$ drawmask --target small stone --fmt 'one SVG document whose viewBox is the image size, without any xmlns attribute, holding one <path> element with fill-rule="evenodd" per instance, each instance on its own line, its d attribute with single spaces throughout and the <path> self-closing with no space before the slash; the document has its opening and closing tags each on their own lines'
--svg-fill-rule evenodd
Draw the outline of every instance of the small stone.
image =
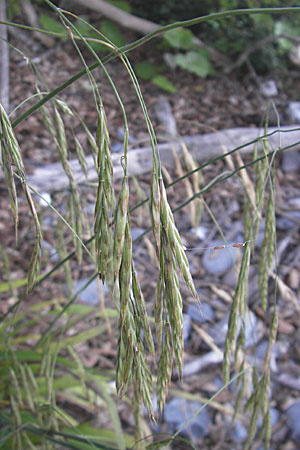
<svg viewBox="0 0 300 450">
<path fill-rule="evenodd" d="M 299 270 L 294 267 L 294 268 L 291 269 L 287 277 L 287 284 L 290 288 L 295 289 L 295 290 L 299 288 L 300 284 L 300 277 Z"/>
<path fill-rule="evenodd" d="M 258 332 L 257 327 L 258 322 L 255 314 L 251 310 L 245 314 L 244 320 L 245 326 L 245 346 L 246 348 L 250 347 L 256 343 L 261 338 Z M 214 339 L 215 343 L 219 346 L 224 346 L 228 327 L 229 313 L 227 313 L 219 322 L 208 330 L 208 334 Z M 240 317 L 238 321 L 237 335 L 239 334 L 241 327 L 241 322 Z"/>
<path fill-rule="evenodd" d="M 239 249 L 231 246 L 214 250 L 213 247 L 223 246 L 223 242 L 219 241 L 211 241 L 211 248 L 207 249 L 204 254 L 202 258 L 202 263 L 206 271 L 211 274 L 218 275 L 225 273 L 226 271 L 230 269 L 237 259 L 238 255 Z"/>
<path fill-rule="evenodd" d="M 241 421 L 237 420 L 234 423 L 232 430 L 232 437 L 235 442 L 243 442 L 247 439 L 248 433 L 248 431 L 244 424 Z"/>
<path fill-rule="evenodd" d="M 291 49 L 289 53 L 289 58 L 290 60 L 294 65 L 299 67 L 300 65 L 300 45 L 298 44 L 299 45 L 294 45 Z"/>
<path fill-rule="evenodd" d="M 261 84 L 260 89 L 261 94 L 265 97 L 273 97 L 277 95 L 278 95 L 278 89 L 275 81 L 273 80 L 267 80 Z"/>
<path fill-rule="evenodd" d="M 78 299 L 86 303 L 91 306 L 97 306 L 99 303 L 99 291 L 98 287 L 99 287 L 98 283 L 96 279 L 94 279 L 87 287 L 84 291 L 79 294 Z M 89 278 L 86 278 L 78 280 L 75 284 L 74 289 L 75 294 L 78 290 L 79 290 L 87 283 L 88 279 Z M 103 290 L 103 295 L 106 295 L 108 291 L 106 284 L 102 285 L 102 283 L 101 282 L 102 292 Z"/>
<path fill-rule="evenodd" d="M 298 171 L 300 168 L 300 155 L 299 151 L 295 150 L 290 150 L 292 151 L 285 151 L 283 154 L 281 163 L 281 167 L 284 172 L 289 172 Z"/>
<path fill-rule="evenodd" d="M 145 232 L 145 229 L 138 227 L 134 227 L 132 228 L 131 229 L 131 236 L 133 241 L 135 240 L 141 235 Z"/>
<path fill-rule="evenodd" d="M 300 221 L 300 211 L 289 211 L 283 216 L 279 217 L 276 221 L 276 228 L 280 230 L 290 230 L 296 227 L 297 227 L 297 223 L 292 220 L 291 220 L 287 217 L 290 217 Z"/>
<path fill-rule="evenodd" d="M 291 123 L 291 124 L 295 124 L 300 123 L 300 102 L 290 102 L 286 110 L 286 113 Z"/>
<path fill-rule="evenodd" d="M 296 198 L 292 198 L 288 200 L 288 205 L 290 208 L 299 209 L 300 211 L 300 197 L 294 197 Z"/>
<path fill-rule="evenodd" d="M 264 360 L 268 346 L 268 344 L 269 344 L 267 340 L 264 340 L 257 345 L 255 349 L 255 357 L 261 360 Z M 278 352 L 277 343 L 276 343 L 272 346 L 271 350 L 270 359 L 270 367 L 273 372 L 278 372 L 278 368 L 277 363 Z"/>
<path fill-rule="evenodd" d="M 286 414 L 288 419 L 288 426 L 291 433 L 294 439 L 300 442 L 300 419 L 299 421 L 300 413 L 300 402 L 296 402 L 286 410 Z"/>
<path fill-rule="evenodd" d="M 192 233 L 201 241 L 202 241 L 206 238 L 208 231 L 209 230 L 205 227 L 203 226 L 199 226 L 192 229 Z"/>
<path fill-rule="evenodd" d="M 53 263 L 57 263 L 60 259 L 60 257 L 56 248 L 55 248 L 48 242 L 44 239 L 41 242 L 41 244 L 42 254 L 46 253 L 49 257 L 49 260 Z"/>
<path fill-rule="evenodd" d="M 201 302 L 201 307 L 197 304 L 189 304 L 187 309 L 187 313 L 193 321 L 197 322 L 201 324 L 206 322 L 213 321 L 215 320 L 215 316 L 213 308 L 209 304 L 205 302 Z"/>
<path fill-rule="evenodd" d="M 41 196 L 42 197 L 38 196 L 38 200 L 39 204 L 43 207 L 47 207 L 52 203 L 52 199 L 50 193 L 46 192 L 43 192 L 42 194 L 41 192 Z"/>
<path fill-rule="evenodd" d="M 183 316 L 183 339 L 185 344 L 186 344 L 189 338 L 191 331 L 192 325 L 192 321 L 189 315 L 184 313 Z"/>
<path fill-rule="evenodd" d="M 274 427 L 278 421 L 280 416 L 280 412 L 275 408 L 270 408 L 270 417 L 271 427 Z M 262 425 L 262 417 L 260 416 L 258 420 L 258 428 L 260 429 Z"/>
<path fill-rule="evenodd" d="M 168 430 L 172 433 L 183 426 L 187 420 L 203 406 L 200 402 L 192 402 L 185 399 L 175 397 L 165 405 L 164 416 L 165 422 L 169 425 Z M 208 436 L 210 419 L 206 408 L 203 408 L 199 414 L 195 416 L 181 432 L 181 434 L 195 440 L 207 435 Z"/>
</svg>

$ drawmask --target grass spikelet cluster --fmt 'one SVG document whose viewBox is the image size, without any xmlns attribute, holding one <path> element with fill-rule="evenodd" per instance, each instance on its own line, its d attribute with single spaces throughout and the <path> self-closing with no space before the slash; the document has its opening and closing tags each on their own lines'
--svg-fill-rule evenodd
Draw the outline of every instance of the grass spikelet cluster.
<svg viewBox="0 0 300 450">
<path fill-rule="evenodd" d="M 142 329 L 144 334 L 144 338 L 147 344 L 150 353 L 154 356 L 155 352 L 155 349 L 151 330 L 150 326 L 144 298 L 133 264 L 132 265 L 132 294 L 135 301 L 135 305 L 137 316 L 140 321 L 140 325 Z"/>
<path fill-rule="evenodd" d="M 169 322 L 166 321 L 164 329 L 164 340 L 160 357 L 158 365 L 157 378 L 157 396 L 158 408 L 161 414 L 163 410 L 165 403 L 169 385 L 171 378 L 172 373 L 173 357 L 173 353 L 172 336 Z"/>
<path fill-rule="evenodd" d="M 162 180 L 161 179 L 160 189 L 160 209 L 161 231 L 165 230 L 164 241 L 170 247 L 179 268 L 185 281 L 191 292 L 196 298 L 198 297 L 191 274 L 190 275 L 189 265 L 181 239 L 179 233 L 175 224 L 174 218 L 169 204 L 167 200 L 166 191 Z"/>
<path fill-rule="evenodd" d="M 7 113 L 0 102 L 0 122 L 1 144 L 2 162 L 9 193 L 10 201 L 14 219 L 16 232 L 17 237 L 18 223 L 18 205 L 13 166 L 15 166 L 15 171 L 21 180 L 25 180 L 25 173 L 19 145 L 15 137 Z"/>
<path fill-rule="evenodd" d="M 14 175 L 20 180 L 30 212 L 33 217 L 36 233 L 35 243 L 30 263 L 29 271 L 28 275 L 27 292 L 31 291 L 34 285 L 40 269 L 41 247 L 42 232 L 36 210 L 26 179 L 25 170 L 19 145 L 17 140 L 14 134 L 13 129 L 8 116 L 5 111 L 2 105 L 0 103 L 0 131 L 2 135 L 1 139 L 2 159 L 4 170 L 9 192 L 10 201 L 14 219 L 17 239 L 18 221 L 18 209 L 16 188 L 14 179 Z M 14 165 L 15 170 L 12 169 Z"/>
<path fill-rule="evenodd" d="M 250 264 L 250 256 L 251 248 L 248 241 L 244 246 L 244 251 L 239 274 L 237 286 L 234 296 L 231 308 L 228 325 L 228 331 L 226 336 L 224 352 L 223 373 L 224 380 L 224 384 L 227 384 L 229 382 L 230 370 L 230 361 L 233 350 L 235 347 L 235 343 L 237 331 L 239 317 L 243 318 L 245 312 L 244 303 L 247 295 L 248 275 Z"/>
<path fill-rule="evenodd" d="M 259 267 L 258 274 L 258 279 L 259 287 L 261 298 L 261 303 L 263 311 L 266 311 L 268 303 L 268 281 L 269 277 L 268 270 L 272 263 L 274 255 L 275 245 L 274 247 L 275 233 L 275 227 L 274 204 L 274 193 L 270 191 L 267 204 L 266 218 L 265 231 L 264 237 L 260 251 Z"/>
<path fill-rule="evenodd" d="M 111 232 L 110 221 L 111 210 L 113 199 L 113 174 L 110 151 L 110 143 L 105 112 L 102 103 L 100 107 L 97 127 L 96 140 L 98 149 L 97 156 L 98 184 L 97 194 L 94 217 L 94 225 L 95 241 L 97 256 L 97 265 L 100 278 L 104 283 L 106 275 L 109 250 L 110 236 Z"/>
<path fill-rule="evenodd" d="M 172 331 L 172 335 L 174 354 L 179 373 L 180 378 L 182 377 L 183 355 L 183 326 L 182 303 L 182 299 L 179 288 L 179 284 L 175 266 L 175 263 L 171 249 L 166 238 L 164 230 L 163 229 L 162 234 L 160 268 L 165 288 L 164 290 L 165 298 L 165 303 L 170 325 Z"/>
<path fill-rule="evenodd" d="M 115 217 L 114 224 L 114 234 L 113 257 L 114 277 L 114 281 L 116 281 L 119 275 L 122 259 L 123 250 L 125 237 L 125 232 L 126 226 L 128 219 L 128 212 L 129 190 L 128 179 L 126 175 L 123 178 L 121 189 L 118 199 L 116 207 Z"/>
</svg>

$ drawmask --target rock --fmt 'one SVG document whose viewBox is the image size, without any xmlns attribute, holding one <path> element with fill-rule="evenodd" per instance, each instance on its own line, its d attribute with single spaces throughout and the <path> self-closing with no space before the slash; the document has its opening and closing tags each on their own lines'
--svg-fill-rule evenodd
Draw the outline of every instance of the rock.
<svg viewBox="0 0 300 450">
<path fill-rule="evenodd" d="M 50 193 L 46 192 L 42 192 L 41 194 L 41 198 L 40 196 L 37 196 L 37 199 L 39 203 L 42 207 L 47 207 L 52 203 L 52 199 Z"/>
<path fill-rule="evenodd" d="M 263 360 L 264 360 L 265 356 L 268 346 L 268 341 L 264 340 L 257 345 L 255 349 L 255 354 L 258 359 Z M 271 351 L 270 360 L 270 367 L 273 372 L 278 372 L 278 369 L 276 360 L 278 356 L 278 352 L 277 343 L 275 343 L 272 347 Z"/>
<path fill-rule="evenodd" d="M 300 211 L 300 197 L 294 197 L 296 198 L 292 198 L 288 200 L 288 206 L 291 208 L 299 209 Z"/>
<path fill-rule="evenodd" d="M 191 331 L 192 325 L 192 321 L 189 315 L 187 314 L 183 314 L 183 339 L 185 344 L 186 344 L 189 338 Z"/>
<path fill-rule="evenodd" d="M 97 306 L 99 302 L 99 296 L 98 283 L 96 279 L 94 279 L 83 292 L 82 291 L 78 297 L 78 299 L 86 303 L 91 306 Z M 87 283 L 88 279 L 88 278 L 78 280 L 75 284 L 74 289 L 74 293 L 75 293 L 79 290 Z M 105 283 L 103 286 L 101 282 L 101 286 L 103 291 L 103 295 L 106 295 L 108 293 L 108 289 Z"/>
<path fill-rule="evenodd" d="M 239 250 L 240 249 L 229 246 L 218 250 L 213 250 L 213 247 L 206 250 L 202 258 L 202 263 L 206 271 L 211 274 L 218 275 L 222 274 L 231 268 L 237 259 Z M 222 246 L 224 242 L 218 241 L 211 241 L 211 247 Z"/>
<path fill-rule="evenodd" d="M 131 229 L 131 236 L 133 241 L 137 239 L 139 236 L 145 232 L 145 229 L 138 227 L 134 227 L 132 228 Z"/>
<path fill-rule="evenodd" d="M 278 421 L 280 416 L 280 412 L 275 408 L 270 407 L 270 417 L 271 427 L 274 427 Z M 262 425 L 263 420 L 261 414 L 258 419 L 258 424 L 257 422 L 258 429 L 260 429 Z"/>
<path fill-rule="evenodd" d="M 280 230 L 289 230 L 294 228 L 297 227 L 297 223 L 292 220 L 291 220 L 287 217 L 290 217 L 300 221 L 300 211 L 288 211 L 285 216 L 279 217 L 276 221 L 276 228 Z"/>
<path fill-rule="evenodd" d="M 43 228 L 44 230 L 44 227 L 52 228 L 53 229 L 56 225 L 57 221 L 57 217 L 50 215 L 51 216 L 45 215 L 43 215 L 41 220 Z"/>
<path fill-rule="evenodd" d="M 300 413 L 300 401 L 298 401 L 291 406 L 286 410 L 286 414 L 288 419 L 288 426 L 290 431 L 293 438 L 299 442 L 300 442 L 300 419 L 299 421 Z"/>
<path fill-rule="evenodd" d="M 191 230 L 194 235 L 201 241 L 202 241 L 206 238 L 208 231 L 209 230 L 205 227 L 203 226 L 199 226 L 197 227 L 196 227 Z"/>
<path fill-rule="evenodd" d="M 247 439 L 248 435 L 248 431 L 244 424 L 241 421 L 237 420 L 236 420 L 233 425 L 232 430 L 232 437 L 235 442 L 243 442 Z"/>
<path fill-rule="evenodd" d="M 277 95 L 278 95 L 278 89 L 275 81 L 273 80 L 267 80 L 260 85 L 260 91 L 263 96 L 268 98 L 269 97 L 273 97 Z"/>
<path fill-rule="evenodd" d="M 287 107 L 286 112 L 287 115 L 289 119 L 292 124 L 300 123 L 300 102 L 290 102 Z"/>
<path fill-rule="evenodd" d="M 300 156 L 299 152 L 295 150 L 290 150 L 292 151 L 285 151 L 283 154 L 281 163 L 281 167 L 284 172 L 288 172 L 297 171 L 300 169 Z"/>
<path fill-rule="evenodd" d="M 201 307 L 197 304 L 189 304 L 187 309 L 187 313 L 192 320 L 196 322 L 201 324 L 209 321 L 213 321 L 215 320 L 215 316 L 213 308 L 207 303 L 205 302 L 201 302 Z"/>
<path fill-rule="evenodd" d="M 173 433 L 183 426 L 187 420 L 203 406 L 200 402 L 192 402 L 182 398 L 176 398 L 176 397 L 166 404 L 164 412 L 164 419 L 168 426 L 169 432 Z M 187 426 L 182 429 L 181 434 L 191 439 L 196 440 L 207 435 L 208 436 L 210 419 L 206 408 L 203 408 L 199 414 L 192 419 Z"/>
<path fill-rule="evenodd" d="M 255 314 L 251 310 L 250 312 L 245 314 L 245 348 L 250 347 L 256 343 L 257 343 L 260 338 L 260 333 L 257 332 L 257 326 L 258 322 Z M 212 337 L 217 345 L 222 347 L 225 343 L 226 333 L 227 335 L 228 327 L 229 313 L 227 313 L 219 322 L 208 330 L 208 334 Z M 241 327 L 241 321 L 239 318 L 238 322 L 237 335 L 239 334 Z"/>
<path fill-rule="evenodd" d="M 300 65 L 300 44 L 296 45 L 292 45 L 294 46 L 290 49 L 289 55 L 289 58 L 290 60 L 294 65 L 299 67 Z"/>
<path fill-rule="evenodd" d="M 59 253 L 58 253 L 57 249 L 52 246 L 47 240 L 43 239 L 41 242 L 41 248 L 43 256 L 46 253 L 49 257 L 50 262 L 54 263 L 58 263 L 60 259 Z"/>
</svg>

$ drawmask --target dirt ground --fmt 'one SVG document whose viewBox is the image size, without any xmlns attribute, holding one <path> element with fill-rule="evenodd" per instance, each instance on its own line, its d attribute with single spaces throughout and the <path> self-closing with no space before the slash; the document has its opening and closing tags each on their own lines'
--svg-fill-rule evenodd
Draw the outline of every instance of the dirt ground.
<svg viewBox="0 0 300 450">
<path fill-rule="evenodd" d="M 158 96 L 164 94 L 170 103 L 179 133 L 184 136 L 243 126 L 261 126 L 268 102 L 259 92 L 259 79 L 241 71 L 228 77 L 220 73 L 204 80 L 178 69 L 167 74 L 177 90 L 176 94 L 165 93 L 148 81 L 141 81 L 142 92 L 156 131 L 160 133 L 160 127 L 154 111 Z M 299 348 L 299 218 L 288 227 L 278 227 L 277 234 L 279 253 L 279 276 L 293 295 L 289 297 L 280 291 L 278 296 L 279 318 L 278 344 L 288 350 L 278 352 L 277 371 L 272 372 L 272 406 L 282 413 L 273 430 L 272 448 L 295 450 L 298 444 L 292 439 L 284 412 L 299 396 L 300 359 Z M 35 77 L 24 55 L 32 58 L 49 91 L 82 69 L 82 65 L 69 41 L 56 41 L 54 47 L 49 50 L 36 40 L 34 48 L 30 40 L 21 40 L 15 35 L 10 37 L 11 43 L 24 53 L 10 50 L 10 92 L 11 110 L 34 94 Z M 176 223 L 188 247 L 201 247 L 198 251 L 189 253 L 192 273 L 202 299 L 213 307 L 215 319 L 202 326 L 207 331 L 229 311 L 228 299 L 235 289 L 236 277 L 233 269 L 219 276 L 207 272 L 203 265 L 203 253 L 218 237 L 218 232 L 205 208 L 197 227 L 191 221 L 190 209 L 187 207 L 175 214 Z M 0 171 L 0 241 L 9 260 L 12 280 L 26 276 L 34 240 L 31 222 L 24 199 L 20 198 L 20 232 L 17 244 L 3 175 Z M 234 242 L 243 233 L 242 218 L 245 198 L 240 183 L 235 177 L 218 185 L 205 194 L 204 199 L 230 242 Z M 36 112 L 15 129 L 28 174 L 38 167 L 58 160 L 54 144 L 43 124 L 41 114 Z M 119 91 L 127 111 L 131 138 L 135 144 L 143 141 L 147 132 L 142 113 L 137 101 L 136 95 L 120 62 L 114 59 L 107 67 Z M 96 128 L 97 115 L 87 77 L 83 77 L 63 92 L 60 97 L 78 112 L 93 133 Z M 113 370 L 117 337 L 116 321 L 112 326 L 112 334 L 98 342 L 96 338 L 88 343 L 88 357 L 85 348 L 80 348 L 79 353 L 88 367 L 97 367 L 101 370 Z M 156 283 L 157 270 L 149 252 L 149 243 L 144 239 L 133 246 L 138 273 L 150 311 Z M 112 145 L 118 144 L 122 139 L 122 114 L 108 82 L 97 68 L 93 73 L 99 87 L 106 110 Z M 290 201 L 300 197 L 299 171 L 283 172 L 278 157 L 277 176 L 277 218 L 283 219 L 291 208 Z M 181 384 L 174 378 L 170 391 L 178 389 L 205 397 L 211 395 L 213 382 L 221 373 L 221 364 L 211 364 L 203 371 L 191 374 Z M 199 448 L 241 448 L 239 443 L 233 443 L 229 434 L 224 427 L 224 412 L 211 408 L 210 434 L 198 442 Z M 293 76 L 287 81 L 279 71 L 271 76 L 277 83 L 279 94 L 272 99 L 285 124 L 285 108 L 290 100 L 299 100 L 300 77 Z M 30 295 L 29 303 L 65 295 L 64 271 L 57 272 L 53 279 L 39 287 Z M 193 324 L 185 351 L 185 362 L 190 363 L 209 351 Z M 263 326 L 261 340 L 267 339 L 271 315 L 262 315 L 257 289 L 252 284 L 249 288 L 249 307 Z M 40 206 L 40 213 L 44 218 L 44 239 L 50 246 L 55 245 L 55 214 Z M 138 184 L 131 180 L 131 206 L 149 193 L 150 174 L 138 178 Z M 132 64 L 146 59 L 159 63 L 161 56 L 150 43 L 129 55 Z M 180 183 L 168 191 L 170 203 L 176 209 L 188 195 L 185 183 Z M 92 224 L 92 216 L 89 211 L 93 206 L 96 188 L 82 185 L 81 196 L 85 207 L 87 220 Z M 132 227 L 145 230 L 151 224 L 146 206 L 132 214 Z M 79 280 L 91 274 L 91 266 L 85 257 L 81 266 L 72 258 L 71 265 L 73 280 Z M 202 174 L 206 184 L 227 167 L 224 160 L 206 168 Z M 67 191 L 52 195 L 52 203 L 62 212 L 66 206 Z M 253 284 L 257 271 L 259 245 L 254 248 L 250 273 Z M 131 432 L 133 424 L 123 403 L 120 408 L 125 429 Z M 222 405 L 233 403 L 233 394 L 229 392 L 221 394 L 217 400 Z M 5 313 L 14 300 L 1 294 L 0 309 Z M 85 139 L 79 120 L 73 120 L 72 125 L 79 139 Z M 43 270 L 49 270 L 54 264 L 44 252 Z M 190 298 L 188 292 L 183 292 L 185 313 L 188 308 Z M 167 173 L 166 181 L 174 180 L 179 173 Z M 205 234 L 201 240 L 196 236 L 200 226 Z M 75 149 L 70 146 L 70 159 L 75 158 Z M 84 419 L 91 416 L 88 412 L 79 410 Z M 25 105 L 25 109 L 36 100 L 31 99 Z M 135 36 L 128 32 L 128 40 L 133 40 Z M 21 111 L 12 116 L 13 121 Z M 282 374 L 287 374 L 284 382 Z M 68 248 L 73 249 L 71 241 Z M 244 162 L 250 161 L 250 155 Z M 296 306 L 291 299 L 296 299 Z"/>
</svg>

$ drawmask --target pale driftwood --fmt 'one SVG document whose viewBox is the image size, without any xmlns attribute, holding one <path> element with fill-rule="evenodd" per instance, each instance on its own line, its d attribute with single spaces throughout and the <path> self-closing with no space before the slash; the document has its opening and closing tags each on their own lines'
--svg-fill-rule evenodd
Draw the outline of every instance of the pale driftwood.
<svg viewBox="0 0 300 450">
<path fill-rule="evenodd" d="M 262 135 L 257 128 L 236 128 L 223 131 L 201 135 L 189 136 L 183 138 L 183 140 L 196 160 L 200 163 L 221 155 L 225 152 L 247 143 Z M 36 168 L 33 173 L 28 178 L 29 184 L 35 189 L 40 192 L 52 192 L 62 190 L 68 187 L 69 183 L 60 163 L 54 163 L 42 167 Z M 152 168 L 152 150 L 150 146 L 145 148 L 133 149 L 128 152 L 128 170 L 129 176 L 136 176 L 151 172 Z M 280 142 L 281 148 L 291 146 L 295 150 L 300 150 L 300 128 L 299 130 L 281 133 L 276 133 L 269 138 L 269 149 L 277 149 Z M 83 183 L 87 180 L 94 181 L 97 179 L 97 175 L 92 156 L 86 157 L 88 172 L 88 178 L 84 175 L 77 160 L 69 161 L 77 183 Z M 172 142 L 159 144 L 159 149 L 162 163 L 169 168 L 174 167 L 174 161 L 172 149 L 175 149 L 179 155 L 181 151 L 179 142 Z M 123 176 L 123 170 L 121 164 L 121 154 L 113 154 L 112 157 L 114 169 L 114 179 L 117 180 Z M 253 144 L 251 144 L 241 150 L 242 153 L 249 153 L 253 151 Z M 297 128 L 297 126 L 281 127 L 282 131 Z M 276 128 L 269 128 L 269 133 L 276 130 Z"/>
<path fill-rule="evenodd" d="M 152 22 L 132 15 L 109 3 L 104 0 L 89 0 L 88 2 L 85 0 L 75 0 L 75 2 L 93 10 L 101 14 L 126 28 L 132 29 L 142 34 L 146 34 L 155 31 L 161 26 Z"/>
<path fill-rule="evenodd" d="M 9 50 L 7 40 L 7 25 L 4 23 L 0 23 L 0 37 L 1 35 L 0 44 L 0 101 L 5 110 L 8 111 L 9 109 Z M 7 20 L 6 15 L 6 1 L 2 0 L 0 3 L 0 20 L 4 22 Z"/>
</svg>

